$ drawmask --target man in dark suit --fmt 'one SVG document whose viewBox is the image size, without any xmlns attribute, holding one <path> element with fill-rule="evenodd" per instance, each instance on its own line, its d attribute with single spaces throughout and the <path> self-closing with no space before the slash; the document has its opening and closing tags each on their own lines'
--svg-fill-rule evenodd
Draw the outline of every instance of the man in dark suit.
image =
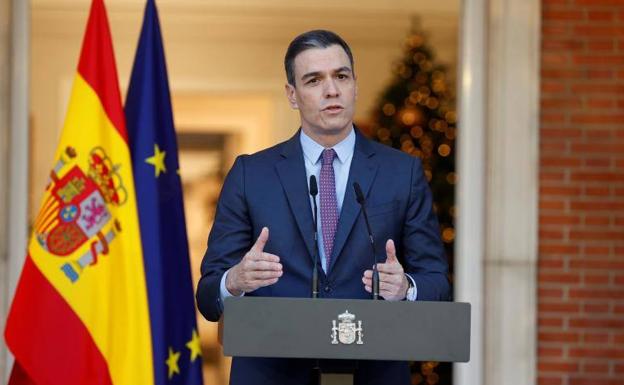
<svg viewBox="0 0 624 385">
<path fill-rule="evenodd" d="M 301 128 L 290 140 L 252 155 L 239 155 L 225 180 L 201 270 L 202 276 L 197 289 L 198 308 L 208 320 L 218 321 L 223 309 L 223 300 L 229 296 L 310 297 L 314 252 L 319 251 L 320 297 L 370 299 L 373 258 L 363 216 L 352 186 L 357 181 L 364 192 L 370 222 L 378 247 L 380 281 L 380 296 L 387 300 L 447 300 L 449 296 L 448 267 L 439 235 L 439 228 L 432 206 L 431 194 L 418 158 L 368 140 L 353 126 L 353 119 L 357 88 L 352 55 L 349 47 L 340 37 L 330 31 L 309 31 L 291 41 L 285 59 L 287 78 L 286 93 L 291 106 L 300 112 Z M 233 358 L 230 383 L 235 384 L 308 384 L 312 377 L 313 360 L 254 358 Z M 407 362 L 363 361 L 355 365 L 355 384 L 410 384 Z M 320 181 L 318 230 L 319 238 L 315 245 L 313 212 L 308 183 L 311 174 Z"/>
</svg>

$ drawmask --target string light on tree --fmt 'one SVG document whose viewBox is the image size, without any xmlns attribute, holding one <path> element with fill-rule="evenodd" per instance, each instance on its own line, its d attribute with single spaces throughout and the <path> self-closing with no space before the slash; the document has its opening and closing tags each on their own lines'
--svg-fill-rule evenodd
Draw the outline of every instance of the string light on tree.
<svg viewBox="0 0 624 385">
<path fill-rule="evenodd" d="M 434 206 L 440 225 L 441 234 L 452 272 L 453 268 L 453 244 L 455 237 L 454 221 L 455 217 L 454 192 L 457 176 L 455 172 L 455 140 L 457 136 L 454 86 L 449 81 L 446 68 L 435 61 L 432 48 L 427 44 L 425 34 L 416 31 L 406 38 L 403 57 L 393 65 L 393 77 L 390 83 L 382 93 L 373 111 L 372 122 L 369 132 L 373 139 L 421 159 L 424 173 L 429 182 L 433 194 Z M 438 363 L 426 362 L 416 366 L 412 384 L 423 384 L 450 383 L 450 368 L 445 374 Z"/>
<path fill-rule="evenodd" d="M 403 58 L 393 65 L 394 77 L 382 94 L 373 113 L 372 138 L 381 142 L 421 158 L 425 174 L 430 183 L 441 228 L 454 231 L 454 218 L 450 210 L 454 202 L 454 186 L 456 182 L 455 159 L 456 121 L 454 86 L 450 85 L 446 68 L 435 61 L 432 48 L 427 44 L 425 34 L 416 31 L 406 38 Z M 452 237 L 443 237 L 448 255 L 452 258 L 453 248 Z"/>
</svg>

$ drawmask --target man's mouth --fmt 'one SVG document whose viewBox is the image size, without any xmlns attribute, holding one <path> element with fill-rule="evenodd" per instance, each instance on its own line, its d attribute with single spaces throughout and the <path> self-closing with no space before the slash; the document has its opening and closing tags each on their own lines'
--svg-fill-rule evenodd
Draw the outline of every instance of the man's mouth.
<svg viewBox="0 0 624 385">
<path fill-rule="evenodd" d="M 331 105 L 329 106 L 328 106 L 323 109 L 324 111 L 333 112 L 337 112 L 343 110 L 343 107 L 339 105 Z"/>
</svg>

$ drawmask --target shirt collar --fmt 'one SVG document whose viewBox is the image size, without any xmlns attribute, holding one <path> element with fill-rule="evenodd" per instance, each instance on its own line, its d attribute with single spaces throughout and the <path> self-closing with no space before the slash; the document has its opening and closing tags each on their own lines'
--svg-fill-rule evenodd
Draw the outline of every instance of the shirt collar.
<svg viewBox="0 0 624 385">
<path fill-rule="evenodd" d="M 325 148 L 310 137 L 301 130 L 300 133 L 300 140 L 303 152 L 308 161 L 315 165 L 319 161 L 322 153 Z M 353 154 L 355 145 L 356 138 L 354 129 L 352 127 L 349 134 L 341 141 L 332 147 L 335 151 L 340 162 L 344 163 L 346 159 Z"/>
</svg>

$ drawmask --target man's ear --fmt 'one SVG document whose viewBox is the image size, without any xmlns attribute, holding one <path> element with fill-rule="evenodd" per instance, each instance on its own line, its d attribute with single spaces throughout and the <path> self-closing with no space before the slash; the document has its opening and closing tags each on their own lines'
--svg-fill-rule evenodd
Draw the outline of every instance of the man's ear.
<svg viewBox="0 0 624 385">
<path fill-rule="evenodd" d="M 285 89 L 286 95 L 289 101 L 289 103 L 293 109 L 298 109 L 298 106 L 295 93 L 295 87 L 292 85 L 288 83 L 285 84 Z"/>
</svg>

